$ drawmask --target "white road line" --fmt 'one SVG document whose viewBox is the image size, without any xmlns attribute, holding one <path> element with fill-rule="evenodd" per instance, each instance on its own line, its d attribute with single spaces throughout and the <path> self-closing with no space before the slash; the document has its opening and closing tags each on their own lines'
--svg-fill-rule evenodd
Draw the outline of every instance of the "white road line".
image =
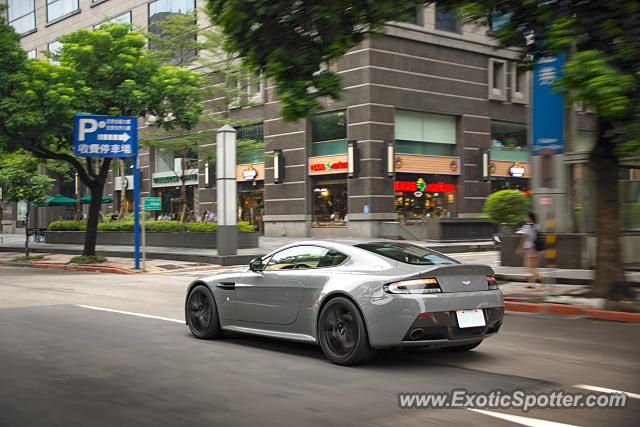
<svg viewBox="0 0 640 427">
<path fill-rule="evenodd" d="M 623 393 L 627 395 L 628 397 L 636 399 L 640 399 L 640 394 L 632 393 L 624 391 L 606 388 L 600 387 L 581 384 L 579 385 L 574 385 L 574 387 L 598 392 L 609 393 Z"/>
<path fill-rule="evenodd" d="M 555 422 L 520 416 L 506 414 L 490 411 L 477 409 L 467 408 L 468 410 L 484 414 L 490 416 L 508 421 L 519 424 L 532 427 L 579 427 L 574 425 Z"/>
<path fill-rule="evenodd" d="M 185 324 L 185 321 L 183 320 L 176 319 L 164 317 L 145 314 L 125 311 L 117 310 L 107 308 L 77 304 L 75 305 L 78 307 L 95 310 L 111 312 L 130 315 L 140 317 L 161 320 L 172 322 L 176 323 Z"/>
</svg>

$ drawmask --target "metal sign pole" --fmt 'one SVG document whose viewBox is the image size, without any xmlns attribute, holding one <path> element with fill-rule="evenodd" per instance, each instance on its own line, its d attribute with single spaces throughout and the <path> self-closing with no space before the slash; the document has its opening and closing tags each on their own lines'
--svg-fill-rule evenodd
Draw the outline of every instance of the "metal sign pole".
<svg viewBox="0 0 640 427">
<path fill-rule="evenodd" d="M 139 218 L 140 206 L 139 177 L 138 158 L 137 154 L 134 158 L 134 169 L 133 173 L 134 187 L 134 242 L 135 264 L 135 269 L 140 269 L 140 235 Z"/>
<path fill-rule="evenodd" d="M 142 210 L 142 271 L 146 273 L 146 208 Z"/>
</svg>

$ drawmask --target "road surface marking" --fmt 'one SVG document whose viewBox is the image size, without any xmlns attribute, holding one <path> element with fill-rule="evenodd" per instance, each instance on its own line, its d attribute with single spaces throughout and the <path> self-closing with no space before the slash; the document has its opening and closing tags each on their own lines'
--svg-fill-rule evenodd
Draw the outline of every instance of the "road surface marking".
<svg viewBox="0 0 640 427">
<path fill-rule="evenodd" d="M 111 312 L 141 317 L 167 321 L 172 322 L 178 323 L 185 324 L 185 321 L 183 320 L 176 319 L 164 317 L 145 314 L 125 311 L 111 309 L 107 308 L 92 306 L 76 304 L 76 306 L 83 308 L 95 310 Z"/>
<path fill-rule="evenodd" d="M 555 422 L 520 416 L 506 414 L 490 411 L 477 409 L 467 408 L 468 410 L 484 414 L 490 416 L 508 421 L 519 424 L 532 427 L 579 427 L 574 425 Z"/>
<path fill-rule="evenodd" d="M 593 386 L 581 384 L 579 385 L 575 385 L 574 387 L 598 392 L 609 393 L 623 393 L 627 395 L 628 397 L 636 399 L 640 399 L 640 394 L 637 394 L 624 391 L 620 390 L 616 390 L 607 388 Z"/>
</svg>

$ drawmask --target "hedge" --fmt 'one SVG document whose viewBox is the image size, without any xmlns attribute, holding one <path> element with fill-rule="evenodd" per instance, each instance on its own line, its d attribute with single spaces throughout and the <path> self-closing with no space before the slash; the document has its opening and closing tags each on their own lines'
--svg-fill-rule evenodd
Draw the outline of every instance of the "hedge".
<svg viewBox="0 0 640 427">
<path fill-rule="evenodd" d="M 181 223 L 177 221 L 146 221 L 145 224 L 146 231 L 153 232 L 215 232 L 217 228 L 217 223 Z M 86 221 L 55 221 L 48 225 L 48 231 L 86 231 Z M 114 222 L 102 222 L 98 224 L 98 231 L 133 231 L 134 224 L 133 221 L 116 221 Z M 250 232 L 256 230 L 249 222 L 238 222 L 237 227 L 239 232 Z"/>
</svg>

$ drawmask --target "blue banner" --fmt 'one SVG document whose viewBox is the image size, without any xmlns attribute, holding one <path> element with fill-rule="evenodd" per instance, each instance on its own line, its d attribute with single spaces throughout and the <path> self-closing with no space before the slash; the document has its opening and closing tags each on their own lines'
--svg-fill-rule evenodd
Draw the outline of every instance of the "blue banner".
<svg viewBox="0 0 640 427">
<path fill-rule="evenodd" d="M 555 153 L 562 153 L 564 148 L 564 116 L 565 104 L 563 95 L 554 91 L 555 79 L 561 76 L 565 58 L 565 54 L 560 54 L 555 57 L 543 58 L 538 61 L 534 71 L 533 104 L 533 116 L 532 120 L 533 128 L 532 155 L 539 155 L 541 150 L 549 150 Z"/>
<path fill-rule="evenodd" d="M 89 157 L 112 157 L 116 158 L 135 157 L 138 149 L 137 118 L 124 116 L 113 116 L 82 114 L 74 114 L 73 155 Z"/>
</svg>

